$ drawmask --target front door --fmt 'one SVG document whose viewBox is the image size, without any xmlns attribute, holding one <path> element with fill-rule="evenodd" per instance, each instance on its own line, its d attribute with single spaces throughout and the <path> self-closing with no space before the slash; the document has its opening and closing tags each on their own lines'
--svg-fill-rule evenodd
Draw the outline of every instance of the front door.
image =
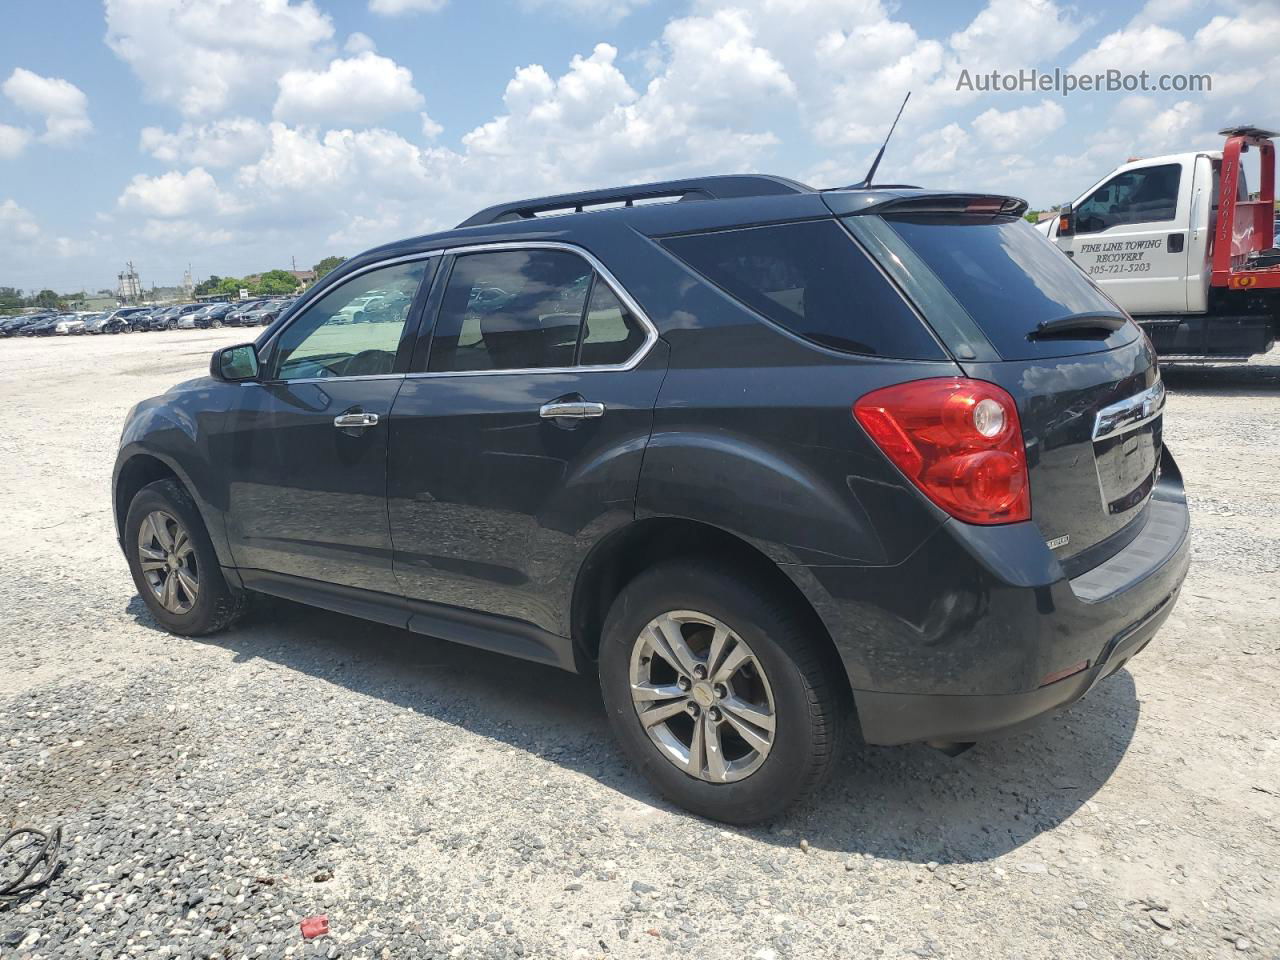
<svg viewBox="0 0 1280 960">
<path fill-rule="evenodd" d="M 409 359 L 413 300 L 437 261 L 431 259 L 398 263 L 356 274 L 297 314 L 264 349 L 264 369 L 260 381 L 245 384 L 229 419 L 226 443 L 229 471 L 227 530 L 236 566 L 396 594 L 386 513 L 386 469 L 391 411 Z M 358 323 L 348 305 L 372 293 L 395 298 L 399 308 Z"/>
<path fill-rule="evenodd" d="M 1191 188 L 1190 177 L 1183 177 L 1180 163 L 1134 168 L 1115 175 L 1074 206 L 1074 236 L 1058 238 L 1059 245 L 1072 252 L 1076 263 L 1121 306 L 1133 314 L 1179 313 L 1186 311 L 1190 237 L 1188 228 Z"/>
<path fill-rule="evenodd" d="M 665 349 L 638 308 L 583 256 L 569 250 L 542 247 L 473 252 L 456 256 L 439 298 L 438 320 L 417 372 L 411 372 L 393 406 L 389 471 L 389 506 L 397 579 L 407 597 L 516 618 L 562 636 L 569 633 L 562 617 L 582 555 L 605 531 L 631 520 L 642 454 L 650 432 L 653 407 L 665 368 Z"/>
</svg>

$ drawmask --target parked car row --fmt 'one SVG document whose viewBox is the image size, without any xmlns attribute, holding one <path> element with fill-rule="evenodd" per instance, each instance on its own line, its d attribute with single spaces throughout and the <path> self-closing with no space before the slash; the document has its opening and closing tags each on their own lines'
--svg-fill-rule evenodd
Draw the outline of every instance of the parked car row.
<svg viewBox="0 0 1280 960">
<path fill-rule="evenodd" d="M 0 318 L 0 336 L 44 336 L 141 332 L 158 330 L 219 328 L 225 326 L 265 326 L 275 319 L 294 302 L 294 297 L 246 301 L 199 303 L 151 307 L 125 307 L 109 312 L 90 314 L 60 313 L 31 314 L 14 317 Z"/>
</svg>

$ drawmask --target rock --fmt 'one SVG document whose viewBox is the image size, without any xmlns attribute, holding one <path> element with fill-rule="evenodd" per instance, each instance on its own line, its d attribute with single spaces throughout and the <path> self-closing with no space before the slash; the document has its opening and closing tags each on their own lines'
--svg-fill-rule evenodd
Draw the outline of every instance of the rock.
<svg viewBox="0 0 1280 960">
<path fill-rule="evenodd" d="M 1167 913 L 1158 911 L 1152 911 L 1149 915 L 1153 923 L 1157 926 L 1165 930 L 1171 930 L 1174 925 L 1174 921 Z"/>
<path fill-rule="evenodd" d="M 1176 937 L 1173 934 L 1167 933 L 1160 937 L 1160 942 L 1163 947 L 1170 949 L 1176 946 L 1178 941 Z"/>
<path fill-rule="evenodd" d="M 1234 943 L 1235 949 L 1242 952 L 1250 950 L 1251 946 L 1251 942 L 1247 938 L 1241 937 L 1236 939 Z"/>
<path fill-rule="evenodd" d="M 1084 911 L 1088 909 L 1088 905 L 1086 901 L 1082 899 L 1075 899 L 1071 905 L 1072 909 L 1078 911 Z"/>
<path fill-rule="evenodd" d="M 631 884 L 631 892 L 642 895 L 656 892 L 657 888 L 648 884 L 637 880 Z"/>
</svg>

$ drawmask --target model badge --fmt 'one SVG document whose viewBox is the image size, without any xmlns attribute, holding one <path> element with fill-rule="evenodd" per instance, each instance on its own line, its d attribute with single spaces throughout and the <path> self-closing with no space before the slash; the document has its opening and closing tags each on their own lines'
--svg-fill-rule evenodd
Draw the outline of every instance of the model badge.
<svg viewBox="0 0 1280 960">
<path fill-rule="evenodd" d="M 1046 541 L 1047 546 L 1052 550 L 1065 546 L 1069 543 L 1070 539 L 1069 535 L 1064 535 Z"/>
</svg>

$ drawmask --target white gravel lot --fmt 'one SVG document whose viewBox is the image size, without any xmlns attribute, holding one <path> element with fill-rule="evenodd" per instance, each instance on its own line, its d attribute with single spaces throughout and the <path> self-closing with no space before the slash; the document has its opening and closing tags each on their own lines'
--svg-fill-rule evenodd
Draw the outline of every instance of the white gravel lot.
<svg viewBox="0 0 1280 960">
<path fill-rule="evenodd" d="M 124 413 L 134 402 L 205 369 L 210 350 L 247 334 L 228 330 L 0 342 L 0 833 L 14 823 L 65 827 L 65 868 L 44 892 L 0 903 L 0 956 L 23 958 L 212 957 L 698 957 L 702 958 L 879 957 L 1280 957 L 1280 352 L 1246 367 L 1170 370 L 1166 437 L 1188 481 L 1195 533 L 1193 567 L 1174 615 L 1146 652 L 1074 708 L 1031 732 L 950 759 L 925 747 L 878 749 L 850 744 L 836 777 L 787 819 L 762 829 L 727 829 L 669 808 L 627 767 L 609 737 L 594 681 L 283 602 L 265 602 L 238 629 L 197 642 L 159 632 L 136 597 L 110 525 L 109 478 Z M 332 935 L 304 944 L 297 920 L 327 912 Z"/>
</svg>

